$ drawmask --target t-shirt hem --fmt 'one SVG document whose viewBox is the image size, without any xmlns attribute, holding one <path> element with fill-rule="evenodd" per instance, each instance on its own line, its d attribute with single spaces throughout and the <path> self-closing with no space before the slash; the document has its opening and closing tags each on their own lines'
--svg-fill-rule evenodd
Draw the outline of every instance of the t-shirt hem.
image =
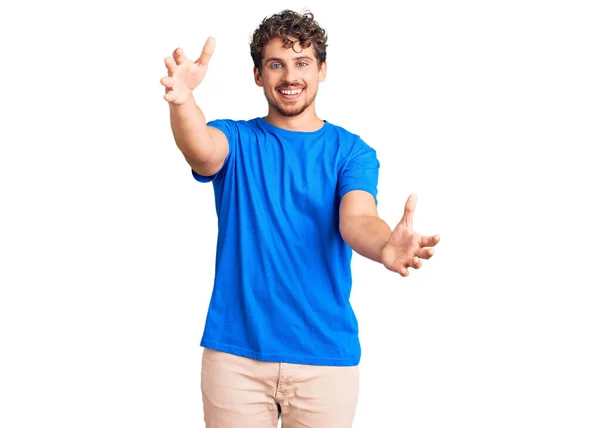
<svg viewBox="0 0 600 428">
<path fill-rule="evenodd" d="M 360 357 L 346 358 L 338 358 L 306 357 L 277 355 L 260 353 L 215 342 L 203 339 L 199 346 L 219 351 L 229 353 L 235 355 L 266 362 L 279 362 L 297 364 L 332 366 L 354 366 L 358 365 L 360 361 Z"/>
<path fill-rule="evenodd" d="M 192 169 L 191 170 L 192 174 L 194 178 L 198 181 L 202 183 L 206 183 L 211 181 L 214 179 L 214 175 L 212 176 L 205 176 L 198 173 Z"/>
<path fill-rule="evenodd" d="M 374 197 L 376 204 L 378 204 L 377 193 L 377 191 L 372 188 L 367 187 L 363 186 L 354 186 L 350 187 L 350 186 L 347 188 L 339 194 L 340 200 L 346 194 L 351 191 L 358 190 L 365 191 L 369 193 Z"/>
</svg>

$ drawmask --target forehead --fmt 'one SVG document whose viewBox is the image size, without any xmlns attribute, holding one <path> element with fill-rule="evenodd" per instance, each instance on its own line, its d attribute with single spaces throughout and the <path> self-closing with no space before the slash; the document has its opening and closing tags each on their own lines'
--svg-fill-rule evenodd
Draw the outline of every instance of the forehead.
<svg viewBox="0 0 600 428">
<path fill-rule="evenodd" d="M 275 57 L 284 59 L 288 59 L 296 57 L 299 55 L 311 57 L 312 59 L 316 60 L 316 54 L 314 44 L 307 48 L 303 49 L 298 40 L 290 37 L 290 40 L 294 43 L 290 48 L 283 47 L 284 42 L 283 39 L 278 37 L 270 40 L 265 46 L 263 52 L 263 60 L 267 60 L 268 58 Z"/>
</svg>

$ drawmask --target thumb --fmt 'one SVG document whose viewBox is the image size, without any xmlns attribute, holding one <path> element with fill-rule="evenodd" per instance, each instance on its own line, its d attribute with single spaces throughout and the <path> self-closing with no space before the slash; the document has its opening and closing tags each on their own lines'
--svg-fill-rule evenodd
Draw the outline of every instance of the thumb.
<svg viewBox="0 0 600 428">
<path fill-rule="evenodd" d="M 416 208 L 417 196 L 416 194 L 411 194 L 408 198 L 405 204 L 404 214 L 402 220 L 409 229 L 413 229 L 413 215 Z"/>
<path fill-rule="evenodd" d="M 199 58 L 195 62 L 196 64 L 201 66 L 205 68 L 208 67 L 208 64 L 214 53 L 215 49 L 216 43 L 215 39 L 211 36 L 206 41 L 201 54 Z"/>
</svg>

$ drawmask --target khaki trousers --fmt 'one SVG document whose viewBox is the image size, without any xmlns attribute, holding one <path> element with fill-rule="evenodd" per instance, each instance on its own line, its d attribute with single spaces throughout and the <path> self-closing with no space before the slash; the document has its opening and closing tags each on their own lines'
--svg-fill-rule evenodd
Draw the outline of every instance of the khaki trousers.
<svg viewBox="0 0 600 428">
<path fill-rule="evenodd" d="M 359 375 L 358 366 L 321 366 L 259 361 L 210 349 L 204 348 L 202 356 L 201 387 L 203 400 L 204 418 L 207 428 L 276 428 L 280 416 L 282 420 L 282 428 L 351 428 L 357 405 L 359 385 Z"/>
</svg>

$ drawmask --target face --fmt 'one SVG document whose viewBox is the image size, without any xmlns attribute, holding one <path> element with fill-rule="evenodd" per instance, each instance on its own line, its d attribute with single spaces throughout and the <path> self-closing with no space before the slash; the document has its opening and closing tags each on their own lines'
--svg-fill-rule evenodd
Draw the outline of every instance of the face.
<svg viewBox="0 0 600 428">
<path fill-rule="evenodd" d="M 322 63 L 319 67 L 314 46 L 304 49 L 298 43 L 294 43 L 293 48 L 284 48 L 282 38 L 274 38 L 265 47 L 262 62 L 262 71 L 254 70 L 256 85 L 263 87 L 266 98 L 270 106 L 283 116 L 289 117 L 299 115 L 312 106 L 316 96 L 319 83 L 325 80 L 326 64 Z"/>
</svg>

